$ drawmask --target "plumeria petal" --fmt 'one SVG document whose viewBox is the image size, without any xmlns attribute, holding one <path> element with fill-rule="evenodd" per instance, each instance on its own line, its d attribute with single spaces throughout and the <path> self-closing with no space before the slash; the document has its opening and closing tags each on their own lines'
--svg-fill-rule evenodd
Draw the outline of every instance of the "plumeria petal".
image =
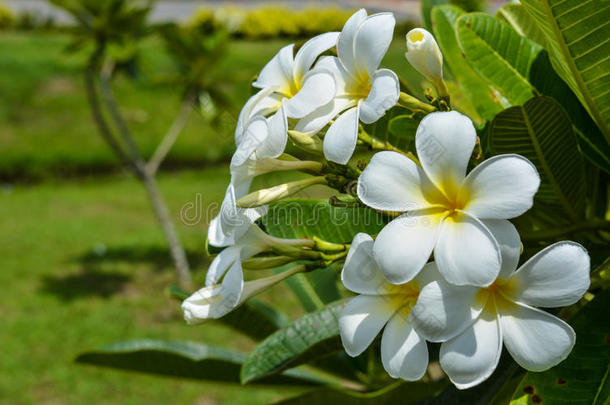
<svg viewBox="0 0 610 405">
<path fill-rule="evenodd" d="M 460 191 L 459 200 L 464 202 L 463 209 L 471 214 L 480 218 L 490 218 L 507 219 L 516 217 L 522 214 L 533 206 L 533 198 L 540 185 L 540 177 L 534 165 L 527 159 L 519 155 L 510 154 L 495 156 L 486 160 L 472 170 L 468 175 Z"/>
<path fill-rule="evenodd" d="M 359 111 L 359 105 L 342 113 L 333 123 L 328 130 L 324 138 L 323 147 L 324 154 L 327 160 L 341 164 L 347 164 L 353 153 L 357 142 L 358 133 Z"/>
<path fill-rule="evenodd" d="M 367 18 L 367 14 L 364 9 L 360 9 L 349 18 L 345 24 L 339 36 L 337 44 L 337 53 L 342 63 L 348 71 L 354 71 L 354 41 L 359 25 Z"/>
<path fill-rule="evenodd" d="M 244 285 L 242 265 L 241 264 L 241 260 L 235 260 L 223 278 L 221 285 L 221 294 L 224 304 L 232 308 L 235 307 L 239 302 L 242 294 Z"/>
<path fill-rule="evenodd" d="M 335 98 L 327 104 L 317 109 L 305 117 L 298 121 L 294 129 L 296 131 L 312 135 L 318 133 L 323 128 L 335 117 L 342 112 L 354 106 L 358 103 L 352 99 L 342 98 Z"/>
<path fill-rule="evenodd" d="M 235 135 L 235 142 L 238 147 L 245 135 L 246 126 L 250 123 L 250 119 L 257 114 L 262 114 L 273 111 L 280 107 L 281 103 L 276 95 L 271 96 L 275 88 L 269 87 L 259 91 L 259 92 L 250 97 L 240 112 L 236 126 Z"/>
<path fill-rule="evenodd" d="M 441 203 L 445 200 L 428 179 L 422 169 L 410 159 L 396 152 L 385 151 L 375 154 L 361 175 L 358 180 L 358 197 L 368 206 L 380 210 L 398 212 L 424 208 Z"/>
<path fill-rule="evenodd" d="M 322 69 L 327 71 L 331 73 L 335 80 L 336 96 L 339 97 L 348 96 L 347 84 L 354 80 L 353 79 L 349 72 L 345 68 L 337 57 L 331 56 L 324 56 L 316 63 L 315 69 Z"/>
<path fill-rule="evenodd" d="M 417 302 L 411 313 L 416 328 L 428 341 L 441 342 L 453 338 L 474 322 L 479 315 L 486 302 L 477 299 L 478 288 L 470 286 L 454 286 L 443 280 L 436 280 L 425 285 L 420 292 Z"/>
<path fill-rule="evenodd" d="M 398 78 L 394 72 L 388 69 L 380 69 L 373 74 L 371 89 L 368 96 L 363 102 L 361 106 L 360 119 L 363 123 L 368 124 L 375 122 L 385 114 L 385 112 L 395 105 L 399 99 L 400 91 L 400 87 Z"/>
<path fill-rule="evenodd" d="M 396 310 L 389 299 L 382 296 L 375 296 L 361 295 L 351 299 L 343 309 L 339 317 L 339 326 L 341 339 L 344 347 L 348 355 L 354 357 L 362 353 L 370 344 Z"/>
<path fill-rule="evenodd" d="M 483 224 L 492 234 L 499 245 L 502 259 L 501 269 L 498 277 L 505 279 L 507 278 L 516 270 L 519 260 L 521 248 L 521 241 L 517 230 L 513 224 L 508 220 L 496 219 L 489 219 L 485 220 L 480 220 Z"/>
<path fill-rule="evenodd" d="M 390 376 L 394 378 L 400 378 L 409 381 L 419 380 L 425 374 L 428 364 L 428 353 L 426 341 L 417 333 L 409 319 L 408 315 L 406 316 L 403 311 L 398 311 L 390 320 L 386 326 L 383 333 L 381 343 L 381 353 L 383 366 Z"/>
<path fill-rule="evenodd" d="M 288 125 L 285 107 L 283 105 L 276 113 L 267 120 L 268 124 L 268 131 L 267 135 L 264 139 L 264 141 L 259 144 L 256 149 L 256 159 L 274 158 L 277 157 L 283 153 L 287 144 L 288 134 L 287 136 Z"/>
<path fill-rule="evenodd" d="M 379 295 L 387 292 L 392 287 L 384 278 L 373 256 L 373 239 L 369 235 L 362 233 L 358 233 L 354 238 L 351 244 L 341 275 L 341 280 L 344 286 L 349 290 L 358 294 L 375 295 Z"/>
<path fill-rule="evenodd" d="M 218 254 L 211 263 L 206 274 L 205 286 L 210 286 L 216 284 L 233 264 L 234 262 L 239 260 L 240 254 L 240 248 L 236 246 L 229 246 Z"/>
<path fill-rule="evenodd" d="M 290 88 L 293 81 L 293 54 L 294 44 L 290 44 L 280 49 L 280 51 L 264 66 L 255 82 L 252 83 L 253 86 L 259 88 L 276 87 L 281 91 L 287 88 Z"/>
<path fill-rule="evenodd" d="M 443 78 L 442 66 L 443 62 L 443 56 L 432 34 L 424 29 L 418 28 L 414 28 L 406 34 L 407 50 L 405 57 L 416 70 L 422 74 L 429 80 L 435 83 Z"/>
<path fill-rule="evenodd" d="M 423 210 L 409 212 L 393 220 L 381 230 L 374 244 L 374 254 L 386 279 L 393 284 L 401 284 L 412 280 L 419 272 L 428 260 L 436 242 L 440 223 L 440 213 Z"/>
<path fill-rule="evenodd" d="M 269 132 L 267 120 L 261 116 L 251 119 L 246 128 L 245 133 L 241 141 L 238 145 L 235 152 L 232 157 L 231 162 L 232 167 L 243 165 L 252 155 L 257 148 L 264 142 L 267 137 Z"/>
<path fill-rule="evenodd" d="M 565 359 L 573 348 L 576 336 L 573 330 L 568 324 L 556 317 L 541 310 L 517 303 L 507 303 L 498 307 L 500 311 L 500 319 L 504 336 L 504 342 L 508 350 L 517 363 L 529 371 L 544 371 L 556 365 Z"/>
<path fill-rule="evenodd" d="M 457 196 L 458 190 L 464 179 L 468 163 L 476 141 L 476 131 L 471 120 L 467 117 L 455 111 L 449 112 L 439 112 L 428 114 L 420 123 L 416 132 L 416 147 L 419 159 L 426 174 L 431 180 L 448 198 L 453 199 Z"/>
<path fill-rule="evenodd" d="M 415 284 L 416 283 L 420 290 L 433 281 L 444 280 L 442 276 L 438 270 L 438 268 L 434 262 L 428 262 L 422 269 L 414 279 Z"/>
<path fill-rule="evenodd" d="M 479 220 L 464 213 L 458 213 L 443 220 L 437 244 L 434 250 L 435 261 L 441 273 L 448 282 L 457 285 L 487 286 L 493 282 L 499 273 L 502 262 L 500 247 L 491 233 Z"/>
<path fill-rule="evenodd" d="M 510 299 L 530 305 L 545 307 L 561 307 L 573 304 L 580 300 L 590 285 L 590 259 L 586 249 L 577 243 L 569 241 L 556 243 L 546 248 L 530 259 L 513 274 L 511 280 L 516 284 L 510 290 Z"/>
<path fill-rule="evenodd" d="M 395 19 L 392 13 L 387 12 L 370 15 L 360 24 L 354 37 L 354 42 L 353 46 L 354 52 L 354 64 L 356 76 L 361 76 L 365 74 L 372 76 L 379 66 L 388 49 L 393 37 L 393 32 L 395 24 Z"/>
<path fill-rule="evenodd" d="M 230 235 L 225 235 L 220 224 L 220 216 L 217 216 L 211 220 L 208 229 L 207 235 L 208 243 L 213 246 L 218 247 L 222 247 L 229 246 L 234 244 L 234 238 Z"/>
<path fill-rule="evenodd" d="M 440 354 L 440 363 L 442 368 L 458 389 L 465 389 L 475 386 L 489 378 L 498 365 L 502 349 L 502 334 L 504 329 L 500 327 L 499 321 L 492 306 L 484 310 L 476 321 L 459 335 L 441 345 Z"/>
<path fill-rule="evenodd" d="M 335 83 L 333 74 L 323 69 L 316 69 L 306 74 L 303 80 L 303 85 L 296 95 L 291 98 L 284 101 L 283 105 L 285 106 L 287 115 L 292 118 L 302 118 L 313 112 L 318 108 L 327 104 L 332 100 L 335 95 Z"/>
<path fill-rule="evenodd" d="M 320 54 L 335 46 L 336 46 L 340 32 L 329 32 L 314 37 L 303 44 L 297 52 L 294 59 L 294 77 L 299 78 L 306 74 L 305 73 L 309 71 L 311 67 Z"/>
</svg>

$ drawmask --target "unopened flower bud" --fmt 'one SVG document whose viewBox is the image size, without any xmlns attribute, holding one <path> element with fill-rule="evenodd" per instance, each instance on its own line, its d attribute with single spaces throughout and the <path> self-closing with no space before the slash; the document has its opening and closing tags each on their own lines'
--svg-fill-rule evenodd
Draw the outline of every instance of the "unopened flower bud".
<svg viewBox="0 0 610 405">
<path fill-rule="evenodd" d="M 442 68 L 443 60 L 442 54 L 432 34 L 425 29 L 415 28 L 408 32 L 406 36 L 407 47 L 406 58 L 413 67 L 435 85 L 443 80 Z"/>
</svg>

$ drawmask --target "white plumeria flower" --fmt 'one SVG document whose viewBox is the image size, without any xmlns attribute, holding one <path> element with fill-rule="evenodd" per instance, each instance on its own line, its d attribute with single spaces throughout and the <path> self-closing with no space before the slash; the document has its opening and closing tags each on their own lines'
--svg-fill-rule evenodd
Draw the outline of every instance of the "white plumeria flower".
<svg viewBox="0 0 610 405">
<path fill-rule="evenodd" d="M 466 177 L 466 169 L 476 141 L 476 131 L 470 119 L 454 111 L 428 114 L 421 122 L 416 133 L 416 148 L 421 167 L 408 158 L 396 152 L 380 152 L 374 156 L 360 177 L 358 183 L 358 196 L 366 205 L 379 210 L 406 213 L 395 219 L 382 229 L 375 241 L 374 252 L 386 279 L 391 283 L 399 284 L 412 280 L 428 260 L 432 252 L 440 272 L 448 282 L 458 285 L 488 286 L 495 280 L 501 268 L 500 246 L 488 226 L 488 220 L 517 218 L 533 205 L 533 197 L 540 185 L 540 178 L 534 165 L 524 157 L 514 154 L 494 156 L 478 165 Z"/>
<path fill-rule="evenodd" d="M 249 192 L 250 185 L 253 178 L 258 175 L 272 171 L 275 169 L 274 160 L 283 153 L 286 146 L 288 125 L 284 106 L 282 106 L 277 113 L 270 117 L 256 116 L 249 121 L 242 139 L 238 145 L 231 161 L 231 183 L 235 188 L 238 199 Z"/>
<path fill-rule="evenodd" d="M 334 117 L 341 113 L 335 120 L 326 133 L 323 146 L 325 156 L 328 160 L 345 165 L 351 157 L 357 142 L 359 121 L 366 124 L 375 122 L 397 103 L 400 93 L 399 79 L 392 70 L 378 68 L 392 40 L 395 21 L 393 13 L 380 13 L 369 16 L 363 8 L 348 19 L 337 41 L 337 57 L 322 57 L 315 68 L 330 70 L 334 75 L 337 88 L 336 95 L 332 101 L 304 118 L 297 123 L 295 130 L 303 133 L 314 134 L 323 128 Z"/>
<path fill-rule="evenodd" d="M 497 367 L 503 344 L 518 364 L 529 371 L 544 371 L 563 361 L 569 354 L 575 342 L 575 333 L 569 325 L 555 316 L 533 307 L 559 307 L 575 304 L 584 294 L 590 286 L 590 259 L 585 249 L 579 244 L 569 241 L 556 243 L 539 252 L 515 271 L 519 259 L 520 241 L 516 228 L 496 220 L 494 226 L 502 247 L 503 265 L 499 277 L 491 286 L 484 288 L 452 285 L 442 280 L 431 282 L 422 289 L 413 316 L 414 321 L 423 336 L 429 341 L 445 341 L 440 348 L 440 364 L 453 383 L 460 389 L 469 388 L 486 380 Z"/>
<path fill-rule="evenodd" d="M 342 311 L 339 317 L 340 334 L 344 348 L 350 356 L 357 356 L 367 348 L 385 325 L 381 343 L 382 364 L 390 376 L 411 381 L 418 380 L 425 374 L 428 363 L 428 355 L 427 344 L 414 327 L 411 316 L 412 309 L 416 302 L 420 289 L 440 276 L 434 269 L 422 271 L 414 281 L 401 285 L 389 284 L 384 278 L 373 256 L 373 239 L 368 235 L 361 233 L 354 236 L 341 276 L 342 282 L 347 289 L 360 295 L 350 300 Z"/>
<path fill-rule="evenodd" d="M 217 284 L 222 279 L 219 292 L 222 296 L 223 305 L 233 307 L 239 304 L 244 288 L 244 282 L 242 262 L 260 253 L 271 249 L 275 246 L 300 246 L 308 243 L 309 241 L 301 239 L 285 239 L 277 238 L 267 234 L 256 225 L 252 223 L 247 227 L 245 232 L 240 236 L 235 238 L 234 243 L 222 250 L 212 262 L 207 271 L 205 283 L 206 287 L 211 287 Z"/>
<path fill-rule="evenodd" d="M 226 296 L 222 289 L 222 285 L 214 285 L 202 288 L 193 294 L 182 303 L 182 308 L 184 313 L 184 317 L 187 323 L 192 324 L 200 323 L 209 319 L 216 319 L 225 315 L 246 301 L 250 298 L 263 292 L 274 285 L 295 274 L 303 269 L 296 268 L 275 275 L 245 282 L 240 296 L 237 303 L 233 304 L 235 300 Z"/>
<path fill-rule="evenodd" d="M 267 207 L 263 206 L 255 208 L 251 208 L 245 209 L 237 207 L 236 201 L 248 192 L 243 188 L 237 191 L 232 183 L 227 188 L 223 202 L 222 202 L 219 214 L 210 222 L 208 230 L 208 243 L 216 247 L 224 247 L 232 245 L 245 234 L 253 223 L 267 212 Z"/>
<path fill-rule="evenodd" d="M 294 56 L 294 43 L 281 49 L 263 68 L 253 86 L 262 90 L 249 99 L 242 110 L 238 119 L 235 136 L 237 146 L 241 141 L 246 127 L 251 118 L 257 115 L 267 116 L 284 106 L 286 115 L 291 118 L 301 118 L 309 114 L 318 108 L 330 102 L 335 95 L 335 81 L 332 73 L 322 68 L 312 67 L 317 58 L 324 52 L 336 45 L 339 32 L 330 32 L 315 37 L 306 42 Z"/>
<path fill-rule="evenodd" d="M 435 84 L 442 82 L 443 78 L 442 66 L 443 64 L 443 56 L 432 34 L 425 29 L 415 28 L 408 32 L 406 36 L 407 50 L 405 57 L 413 67 L 430 81 Z"/>
</svg>

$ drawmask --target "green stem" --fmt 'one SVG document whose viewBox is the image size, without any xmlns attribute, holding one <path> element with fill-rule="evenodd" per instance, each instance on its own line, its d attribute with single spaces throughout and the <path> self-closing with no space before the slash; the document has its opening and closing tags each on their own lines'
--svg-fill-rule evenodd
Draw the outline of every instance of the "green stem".
<svg viewBox="0 0 610 405">
<path fill-rule="evenodd" d="M 553 240 L 576 232 L 597 231 L 610 231 L 610 221 L 595 219 L 594 220 L 586 221 L 562 228 L 549 229 L 527 233 L 521 235 L 522 240 L 528 242 L 532 242 L 549 240 Z"/>
<path fill-rule="evenodd" d="M 319 176 L 283 184 L 269 188 L 256 191 L 245 196 L 239 199 L 236 205 L 241 208 L 253 208 L 271 203 L 293 195 L 302 190 L 313 185 L 320 184 L 327 184 L 327 179 L 323 176 Z"/>
<path fill-rule="evenodd" d="M 426 114 L 436 111 L 436 107 L 433 106 L 427 103 L 425 103 L 414 97 L 401 91 L 399 99 L 398 105 L 411 111 L 418 112 Z"/>
<path fill-rule="evenodd" d="M 420 165 L 419 160 L 410 152 L 406 152 L 392 145 L 388 141 L 383 142 L 377 139 L 370 136 L 361 126 L 358 136 L 359 140 L 370 146 L 371 150 L 390 151 L 399 153 L 407 157 L 412 160 L 417 164 Z"/>
</svg>

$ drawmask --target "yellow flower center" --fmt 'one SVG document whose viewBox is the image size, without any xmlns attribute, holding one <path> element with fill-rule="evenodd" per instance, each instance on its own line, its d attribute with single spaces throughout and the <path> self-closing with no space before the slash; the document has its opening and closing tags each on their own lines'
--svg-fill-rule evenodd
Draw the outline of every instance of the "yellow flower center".
<svg viewBox="0 0 610 405">
<path fill-rule="evenodd" d="M 424 39 L 424 35 L 422 32 L 418 31 L 412 31 L 408 34 L 408 38 L 410 42 L 414 42 L 423 41 Z"/>
<path fill-rule="evenodd" d="M 354 78 L 354 80 L 347 84 L 346 93 L 355 99 L 366 99 L 370 92 L 372 85 L 371 78 L 368 72 L 363 69 L 359 69 Z"/>
<path fill-rule="evenodd" d="M 416 304 L 420 291 L 419 286 L 414 282 L 409 282 L 401 285 L 392 285 L 387 296 L 391 303 L 391 306 L 399 311 L 405 316 L 409 315 L 412 307 Z"/>
<path fill-rule="evenodd" d="M 515 280 L 498 279 L 488 287 L 479 289 L 475 298 L 475 302 L 479 305 L 483 306 L 490 301 L 490 298 L 494 300 L 496 310 L 509 311 L 515 306 L 507 297 L 510 296 L 516 287 L 516 283 Z"/>
</svg>

